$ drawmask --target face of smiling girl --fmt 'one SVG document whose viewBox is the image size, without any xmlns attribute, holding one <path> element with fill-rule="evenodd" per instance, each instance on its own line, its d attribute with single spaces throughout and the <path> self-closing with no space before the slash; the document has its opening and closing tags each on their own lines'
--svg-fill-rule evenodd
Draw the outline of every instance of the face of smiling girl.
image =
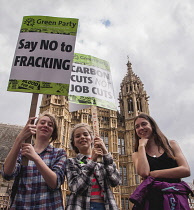
<svg viewBox="0 0 194 210">
<path fill-rule="evenodd" d="M 38 120 L 37 127 L 36 126 L 37 130 L 36 135 L 38 135 L 40 137 L 44 137 L 48 139 L 50 139 L 51 136 L 53 132 L 53 126 L 54 126 L 52 121 L 51 120 L 48 116 L 44 116 L 42 117 Z"/>
<path fill-rule="evenodd" d="M 143 118 L 137 118 L 137 120 L 135 122 L 135 129 L 137 134 L 139 138 L 145 138 L 149 139 L 152 135 L 152 132 L 153 130 L 151 125 L 150 122 Z"/>
<path fill-rule="evenodd" d="M 86 128 L 84 127 L 81 127 L 77 128 L 74 132 L 74 136 L 73 134 L 74 139 L 74 143 L 75 147 L 77 147 L 80 153 L 85 153 L 87 151 L 91 151 L 91 149 L 92 139 L 90 134 Z"/>
</svg>

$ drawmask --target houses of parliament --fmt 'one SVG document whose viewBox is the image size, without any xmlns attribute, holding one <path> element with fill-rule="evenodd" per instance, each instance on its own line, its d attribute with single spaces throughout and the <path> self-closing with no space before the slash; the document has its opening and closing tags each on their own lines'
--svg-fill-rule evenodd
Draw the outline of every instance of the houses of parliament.
<svg viewBox="0 0 194 210">
<path fill-rule="evenodd" d="M 112 155 L 117 165 L 117 167 L 120 172 L 122 182 L 120 186 L 112 188 L 113 194 L 120 209 L 124 210 L 131 209 L 132 204 L 128 201 L 130 196 L 140 182 L 140 178 L 137 174 L 133 165 L 132 158 L 134 139 L 134 130 L 133 121 L 136 116 L 141 112 L 149 114 L 149 110 L 148 97 L 143 84 L 139 77 L 132 71 L 132 65 L 129 60 L 125 71 L 127 72 L 120 85 L 120 92 L 118 97 L 119 103 L 119 111 L 115 111 L 99 107 L 97 108 L 99 124 L 99 136 L 103 139 L 108 150 Z M 54 142 L 54 146 L 58 148 L 64 148 L 67 153 L 67 157 L 71 157 L 75 155 L 71 149 L 69 142 L 70 129 L 77 123 L 89 123 L 92 127 L 92 114 L 90 108 L 80 110 L 73 112 L 69 112 L 68 105 L 68 101 L 66 96 L 47 95 L 43 95 L 40 107 L 40 113 L 47 111 L 55 115 L 58 123 L 59 135 L 58 139 Z M 66 182 L 62 187 L 64 204 L 70 192 L 67 186 Z M 4 157 L 0 157 L 0 166 L 2 165 Z"/>
</svg>

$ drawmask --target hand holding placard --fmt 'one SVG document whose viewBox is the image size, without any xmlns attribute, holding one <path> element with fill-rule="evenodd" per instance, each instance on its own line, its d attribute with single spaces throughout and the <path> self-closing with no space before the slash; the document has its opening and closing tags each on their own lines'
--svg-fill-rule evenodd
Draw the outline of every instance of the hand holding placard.
<svg viewBox="0 0 194 210">
<path fill-rule="evenodd" d="M 29 118 L 32 117 L 34 117 L 36 114 L 36 110 L 38 99 L 39 94 L 35 93 L 33 93 L 32 96 L 32 98 L 30 110 Z M 27 157 L 23 156 L 22 157 L 22 164 L 23 166 L 27 166 L 28 165 L 28 161 Z M 24 143 L 30 143 L 31 145 L 32 140 L 32 136 L 30 137 L 24 141 L 26 142 Z M 31 123 L 34 124 L 34 120 L 32 120 Z"/>
</svg>

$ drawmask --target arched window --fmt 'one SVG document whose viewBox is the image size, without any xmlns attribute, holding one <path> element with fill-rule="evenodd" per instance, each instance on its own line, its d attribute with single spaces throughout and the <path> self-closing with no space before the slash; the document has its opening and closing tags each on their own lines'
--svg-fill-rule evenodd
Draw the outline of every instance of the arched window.
<svg viewBox="0 0 194 210">
<path fill-rule="evenodd" d="M 140 184 L 140 177 L 137 173 L 135 168 L 134 166 L 135 178 L 136 184 Z"/>
<path fill-rule="evenodd" d="M 132 85 L 130 83 L 130 91 L 134 90 L 132 89 Z"/>
<path fill-rule="evenodd" d="M 128 84 L 126 87 L 126 91 L 128 94 Z"/>
<path fill-rule="evenodd" d="M 121 201 L 122 210 L 129 210 L 130 209 L 129 206 L 129 198 L 127 197 L 123 197 L 122 196 Z"/>
<path fill-rule="evenodd" d="M 128 178 L 127 171 L 127 167 L 125 166 L 120 166 L 120 171 L 121 181 L 122 181 L 121 185 L 127 186 L 128 185 L 127 182 L 127 176 Z"/>
<path fill-rule="evenodd" d="M 128 113 L 130 113 L 134 112 L 133 102 L 132 98 L 129 98 L 128 101 Z"/>
<path fill-rule="evenodd" d="M 141 99 L 139 98 L 137 98 L 137 110 L 140 112 L 142 112 L 142 108 Z"/>
<path fill-rule="evenodd" d="M 108 132 L 101 132 L 101 137 L 103 140 L 107 149 L 108 151 L 109 149 L 108 145 L 109 147 L 108 142 Z"/>
<path fill-rule="evenodd" d="M 120 135 L 119 133 L 118 142 L 118 153 L 121 155 L 125 155 L 125 143 L 123 134 Z"/>
</svg>

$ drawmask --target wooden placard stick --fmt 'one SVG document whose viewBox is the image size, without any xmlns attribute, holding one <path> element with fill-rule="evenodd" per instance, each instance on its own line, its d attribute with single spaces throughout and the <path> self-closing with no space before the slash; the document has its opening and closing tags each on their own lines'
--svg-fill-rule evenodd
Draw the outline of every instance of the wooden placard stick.
<svg viewBox="0 0 194 210">
<path fill-rule="evenodd" d="M 94 137 L 99 137 L 99 124 L 98 120 L 97 107 L 95 106 L 91 106 L 91 110 L 92 114 L 93 125 Z M 97 160 L 97 162 L 102 162 L 102 157 L 98 157 Z"/>
<path fill-rule="evenodd" d="M 39 94 L 37 93 L 33 93 L 32 96 L 31 105 L 30 109 L 29 118 L 31 117 L 35 117 L 36 113 L 38 98 Z M 22 164 L 23 166 L 27 166 L 28 165 L 28 161 L 27 157 L 23 156 L 22 159 Z M 32 141 L 32 136 L 30 137 L 24 141 L 26 142 L 24 143 L 30 143 L 31 145 Z M 33 119 L 32 124 L 34 124 L 34 120 Z"/>
</svg>

